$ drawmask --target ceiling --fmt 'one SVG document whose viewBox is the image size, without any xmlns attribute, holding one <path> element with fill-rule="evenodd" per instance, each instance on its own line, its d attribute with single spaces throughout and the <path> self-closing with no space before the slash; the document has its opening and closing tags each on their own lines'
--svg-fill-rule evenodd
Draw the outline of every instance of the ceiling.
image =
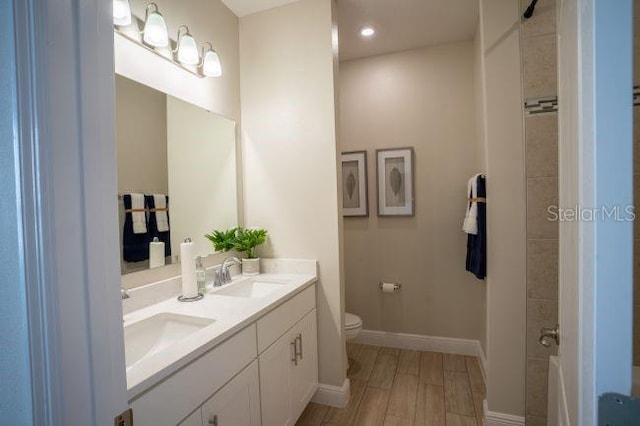
<svg viewBox="0 0 640 426">
<path fill-rule="evenodd" d="M 473 39 L 478 19 L 478 0 L 337 0 L 338 11 L 340 61 L 452 42 Z M 222 0 L 233 13 L 240 17 L 294 2 L 298 0 Z M 372 25 L 376 30 L 375 36 L 369 39 L 362 38 L 359 33 L 361 28 L 366 25 Z"/>
<path fill-rule="evenodd" d="M 340 61 L 452 42 L 473 39 L 478 21 L 478 0 L 337 0 L 338 8 L 339 41 Z M 377 32 L 371 39 L 365 39 L 360 36 L 360 29 L 366 25 L 372 25 Z"/>
<path fill-rule="evenodd" d="M 297 1 L 298 0 L 222 0 L 223 2 L 236 16 L 241 17 L 265 10 L 280 6 Z"/>
</svg>

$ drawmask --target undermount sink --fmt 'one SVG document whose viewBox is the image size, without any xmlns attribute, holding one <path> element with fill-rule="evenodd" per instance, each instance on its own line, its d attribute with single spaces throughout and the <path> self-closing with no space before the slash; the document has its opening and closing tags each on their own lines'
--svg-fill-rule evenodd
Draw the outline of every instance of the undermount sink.
<svg viewBox="0 0 640 426">
<path fill-rule="evenodd" d="M 126 368 L 129 368 L 141 360 L 159 352 L 213 323 L 216 320 L 212 319 L 169 313 L 160 313 L 145 319 L 124 327 L 125 352 Z"/>
<path fill-rule="evenodd" d="M 214 292 L 218 295 L 249 298 L 259 298 L 267 296 L 273 292 L 281 289 L 283 285 L 287 284 L 288 282 L 256 280 L 250 280 L 231 285 Z"/>
</svg>

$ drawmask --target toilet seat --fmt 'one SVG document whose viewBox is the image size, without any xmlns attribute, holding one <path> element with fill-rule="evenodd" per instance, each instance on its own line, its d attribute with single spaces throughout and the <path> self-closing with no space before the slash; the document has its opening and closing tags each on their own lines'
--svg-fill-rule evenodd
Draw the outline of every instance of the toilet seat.
<svg viewBox="0 0 640 426">
<path fill-rule="evenodd" d="M 357 316 L 353 314 L 346 312 L 345 315 L 345 327 L 344 325 L 345 330 L 351 330 L 355 329 L 363 327 L 362 326 L 362 320 Z"/>
</svg>

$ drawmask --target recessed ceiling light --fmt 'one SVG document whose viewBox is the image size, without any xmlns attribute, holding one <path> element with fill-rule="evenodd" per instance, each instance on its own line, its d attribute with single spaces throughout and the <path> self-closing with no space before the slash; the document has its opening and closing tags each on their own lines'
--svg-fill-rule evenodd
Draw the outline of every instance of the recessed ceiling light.
<svg viewBox="0 0 640 426">
<path fill-rule="evenodd" d="M 373 27 L 369 26 L 364 26 L 366 27 L 361 28 L 360 33 L 362 37 L 366 37 L 367 38 L 371 37 L 375 34 L 375 30 Z"/>
</svg>

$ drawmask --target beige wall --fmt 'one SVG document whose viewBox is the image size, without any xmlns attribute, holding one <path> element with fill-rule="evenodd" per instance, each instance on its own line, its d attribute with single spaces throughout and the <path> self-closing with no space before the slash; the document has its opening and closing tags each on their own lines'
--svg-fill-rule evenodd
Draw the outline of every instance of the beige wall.
<svg viewBox="0 0 640 426">
<path fill-rule="evenodd" d="M 511 0 L 481 0 L 480 9 L 481 40 L 484 59 L 485 126 L 486 130 L 488 240 L 487 319 L 487 399 L 489 411 L 520 416 L 525 414 L 526 280 L 526 242 L 524 144 L 522 111 L 523 103 L 521 72 L 519 23 L 520 15 L 518 3 Z"/>
<path fill-rule="evenodd" d="M 260 252 L 264 256 L 310 258 L 319 260 L 320 284 L 317 288 L 319 355 L 319 378 L 321 383 L 342 387 L 345 377 L 344 342 L 341 309 L 340 259 L 334 90 L 334 57 L 332 42 L 332 2 L 328 0 L 303 0 L 292 4 L 240 18 L 240 35 L 242 102 L 242 132 L 245 181 L 245 219 L 248 226 L 260 226 L 270 230 L 269 244 Z"/>
<path fill-rule="evenodd" d="M 486 174 L 487 168 L 486 118 L 485 112 L 486 108 L 485 103 L 486 97 L 484 81 L 485 77 L 484 72 L 485 68 L 481 26 L 479 22 L 478 24 L 474 39 L 474 76 L 476 127 L 476 139 L 479 171 Z M 481 334 L 479 339 L 486 358 L 487 344 L 487 327 L 486 323 L 487 307 L 487 289 L 485 283 L 485 290 L 482 294 L 482 305 L 483 309 L 482 314 L 482 321 Z"/>
<path fill-rule="evenodd" d="M 475 122 L 474 63 L 473 41 L 468 41 L 344 62 L 340 64 L 340 151 L 366 150 L 368 156 L 369 218 L 344 217 L 346 287 L 346 310 L 362 317 L 365 329 L 473 339 L 479 340 L 483 333 L 485 283 L 465 270 L 466 236 L 461 229 L 466 203 L 466 186 L 468 178 L 479 171 Z M 415 151 L 415 217 L 377 217 L 376 167 L 375 149 L 412 146 Z M 392 295 L 382 294 L 378 285 L 380 281 L 402 282 L 402 290 Z"/>
<path fill-rule="evenodd" d="M 168 194 L 167 156 L 167 126 L 166 95 L 141 84 L 120 76 L 116 76 L 116 140 L 118 171 L 118 190 L 119 194 L 132 192 Z"/>
</svg>

